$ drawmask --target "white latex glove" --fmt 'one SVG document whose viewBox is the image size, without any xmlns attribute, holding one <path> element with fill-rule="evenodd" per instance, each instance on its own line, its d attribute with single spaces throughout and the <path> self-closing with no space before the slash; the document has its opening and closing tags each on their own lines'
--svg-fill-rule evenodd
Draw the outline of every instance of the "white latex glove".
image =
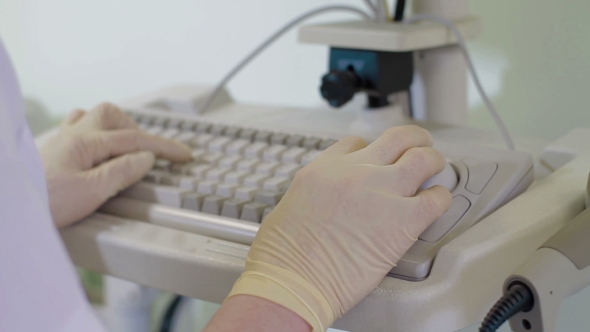
<svg viewBox="0 0 590 332">
<path fill-rule="evenodd" d="M 324 331 L 338 318 L 364 298 L 377 285 L 431 223 L 441 216 L 451 205 L 451 194 L 439 185 L 415 194 L 423 182 L 443 169 L 445 161 L 440 153 L 431 148 L 432 138 L 428 132 L 416 126 L 394 127 L 368 146 L 362 139 L 352 137 L 342 140 L 329 148 L 298 173 L 281 202 L 264 221 L 251 247 L 243 275 L 236 283 L 229 297 L 236 295 L 250 295 L 267 299 L 291 310 L 307 321 L 315 332 Z"/>
<path fill-rule="evenodd" d="M 88 113 L 82 110 L 73 111 L 64 121 L 57 135 L 51 138 L 40 151 L 47 181 L 51 211 L 54 221 L 58 227 L 64 227 L 91 214 L 102 204 L 122 190 L 143 178 L 152 167 L 156 157 L 168 159 L 175 162 L 185 162 L 191 160 L 191 150 L 183 144 L 167 139 L 150 135 L 139 130 L 133 120 L 112 104 L 105 103 L 98 106 Z"/>
</svg>

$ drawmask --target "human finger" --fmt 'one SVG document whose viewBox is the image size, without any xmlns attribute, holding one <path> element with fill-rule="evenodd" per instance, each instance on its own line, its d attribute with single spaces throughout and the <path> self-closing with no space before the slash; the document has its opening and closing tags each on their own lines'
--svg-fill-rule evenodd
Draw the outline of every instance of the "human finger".
<svg viewBox="0 0 590 332">
<path fill-rule="evenodd" d="M 174 162 L 186 162 L 191 160 L 191 149 L 185 144 L 169 139 L 148 134 L 139 130 L 130 129 L 120 130 L 100 132 L 97 136 L 97 141 L 93 158 L 95 164 L 104 160 L 126 154 L 141 151 L 149 151 L 159 158 L 167 159 Z"/>
<path fill-rule="evenodd" d="M 394 127 L 387 130 L 376 140 L 363 149 L 352 153 L 353 157 L 361 163 L 367 163 L 379 165 L 387 165 L 395 163 L 407 150 L 416 147 L 429 147 L 433 145 L 433 140 L 429 132 L 417 126 L 400 126 Z"/>
<path fill-rule="evenodd" d="M 86 126 L 91 129 L 104 130 L 129 129 L 136 129 L 137 127 L 133 119 L 123 112 L 120 108 L 113 104 L 104 102 L 94 108 L 79 123 Z"/>
</svg>

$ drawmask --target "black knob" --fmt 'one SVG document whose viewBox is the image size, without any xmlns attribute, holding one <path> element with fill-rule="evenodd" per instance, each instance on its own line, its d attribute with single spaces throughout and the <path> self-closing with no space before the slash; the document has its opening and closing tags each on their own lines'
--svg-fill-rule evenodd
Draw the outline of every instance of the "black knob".
<svg viewBox="0 0 590 332">
<path fill-rule="evenodd" d="M 322 77 L 322 84 L 320 90 L 322 95 L 329 103 L 332 107 L 340 107 L 352 99 L 356 92 L 360 91 L 361 80 L 352 70 L 341 71 L 333 70 Z"/>
</svg>

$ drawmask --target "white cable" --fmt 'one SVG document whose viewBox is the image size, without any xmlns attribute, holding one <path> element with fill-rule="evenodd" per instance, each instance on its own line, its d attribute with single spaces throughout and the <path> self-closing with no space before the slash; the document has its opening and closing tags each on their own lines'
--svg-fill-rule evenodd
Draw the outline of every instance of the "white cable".
<svg viewBox="0 0 590 332">
<path fill-rule="evenodd" d="M 381 22 L 385 22 L 386 20 L 386 14 L 383 1 L 381 0 L 376 0 L 377 16 L 377 21 Z"/>
<path fill-rule="evenodd" d="M 252 60 L 260 53 L 280 37 L 286 32 L 301 22 L 318 14 L 331 11 L 345 11 L 357 14 L 368 20 L 372 19 L 365 11 L 351 6 L 341 5 L 332 5 L 330 6 L 326 6 L 315 9 L 301 15 L 288 23 L 272 35 L 254 50 L 231 70 L 219 83 L 203 104 L 203 105 L 198 112 L 203 113 L 209 108 L 214 100 L 229 81 Z"/>
<path fill-rule="evenodd" d="M 489 99 L 482 86 L 474 66 L 463 37 L 460 32 L 451 21 L 444 18 L 428 14 L 419 14 L 405 20 L 404 23 L 412 23 L 418 21 L 432 21 L 438 23 L 447 27 L 454 35 L 460 48 L 472 78 L 480 96 L 499 130 L 509 150 L 514 150 L 515 148 L 513 141 L 501 117 Z"/>
<path fill-rule="evenodd" d="M 373 2 L 374 1 L 368 0 L 364 0 L 364 1 L 374 15 L 375 17 L 375 19 L 377 19 L 379 14 L 377 8 Z"/>
</svg>

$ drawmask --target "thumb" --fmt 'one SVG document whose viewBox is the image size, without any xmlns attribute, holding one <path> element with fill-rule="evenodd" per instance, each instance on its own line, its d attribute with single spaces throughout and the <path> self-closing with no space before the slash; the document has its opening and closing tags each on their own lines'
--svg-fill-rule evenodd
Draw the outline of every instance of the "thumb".
<svg viewBox="0 0 590 332">
<path fill-rule="evenodd" d="M 410 229 L 407 231 L 412 238 L 417 239 L 423 231 L 444 214 L 450 207 L 452 203 L 452 195 L 444 186 L 437 185 L 428 189 L 420 191 L 415 197 L 411 198 L 414 202 L 414 207 L 413 212 L 415 222 L 409 223 Z"/>
<path fill-rule="evenodd" d="M 140 151 L 123 155 L 109 160 L 101 164 L 86 172 L 86 175 L 91 181 L 90 185 L 98 190 L 100 198 L 103 202 L 114 196 L 122 190 L 141 180 L 153 167 L 155 160 L 155 155 L 149 151 Z"/>
</svg>

